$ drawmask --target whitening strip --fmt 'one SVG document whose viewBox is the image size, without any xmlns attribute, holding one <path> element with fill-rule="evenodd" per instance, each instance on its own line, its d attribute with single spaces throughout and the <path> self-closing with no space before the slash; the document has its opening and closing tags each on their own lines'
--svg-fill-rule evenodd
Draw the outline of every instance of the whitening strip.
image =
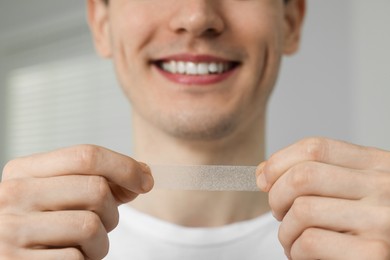
<svg viewBox="0 0 390 260">
<path fill-rule="evenodd" d="M 149 165 L 155 182 L 154 188 L 159 189 L 182 190 L 220 191 L 260 191 L 256 184 L 256 166 L 239 166 L 205 165 Z"/>
</svg>

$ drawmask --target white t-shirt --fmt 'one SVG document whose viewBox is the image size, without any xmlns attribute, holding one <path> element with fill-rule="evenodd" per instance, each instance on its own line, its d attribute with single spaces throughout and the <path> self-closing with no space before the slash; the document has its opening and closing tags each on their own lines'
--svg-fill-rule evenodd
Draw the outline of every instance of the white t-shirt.
<svg viewBox="0 0 390 260">
<path fill-rule="evenodd" d="M 287 259 L 277 238 L 279 224 L 269 213 L 254 219 L 214 228 L 190 228 L 176 225 L 153 217 L 137 211 L 127 206 L 122 206 L 119 208 L 120 214 L 120 221 L 118 227 L 109 234 L 110 240 L 110 251 L 105 260 L 121 260 L 125 259 L 138 260 L 201 260 L 206 259 L 229 260 L 260 260 L 264 259 L 279 260 L 283 260 Z"/>
</svg>

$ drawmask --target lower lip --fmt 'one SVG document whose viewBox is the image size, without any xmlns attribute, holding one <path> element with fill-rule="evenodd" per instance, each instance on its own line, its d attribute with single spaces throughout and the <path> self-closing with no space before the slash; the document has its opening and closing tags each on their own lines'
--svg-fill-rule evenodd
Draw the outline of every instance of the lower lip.
<svg viewBox="0 0 390 260">
<path fill-rule="evenodd" d="M 202 86 L 219 83 L 226 80 L 228 78 L 237 70 L 238 66 L 230 70 L 223 73 L 218 74 L 200 75 L 194 75 L 176 74 L 170 73 L 161 69 L 160 67 L 156 66 L 155 66 L 160 73 L 166 78 L 172 82 L 179 84 L 188 85 L 204 85 Z"/>
</svg>

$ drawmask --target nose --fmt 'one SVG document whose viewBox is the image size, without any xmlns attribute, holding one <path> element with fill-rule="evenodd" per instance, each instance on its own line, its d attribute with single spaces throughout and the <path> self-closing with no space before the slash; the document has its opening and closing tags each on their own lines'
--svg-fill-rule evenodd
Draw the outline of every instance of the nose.
<svg viewBox="0 0 390 260">
<path fill-rule="evenodd" d="M 219 1 L 209 0 L 180 0 L 175 8 L 176 11 L 173 14 L 170 23 L 170 29 L 176 33 L 183 34 L 189 34 L 193 37 L 213 37 L 217 36 L 221 34 L 225 27 L 224 21 L 217 6 Z"/>
</svg>

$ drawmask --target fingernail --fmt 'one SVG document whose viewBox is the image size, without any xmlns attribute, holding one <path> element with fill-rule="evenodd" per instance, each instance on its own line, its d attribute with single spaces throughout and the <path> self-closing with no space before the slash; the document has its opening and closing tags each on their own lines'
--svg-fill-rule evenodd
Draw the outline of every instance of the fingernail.
<svg viewBox="0 0 390 260">
<path fill-rule="evenodd" d="M 152 191 L 152 189 L 154 185 L 154 181 L 153 177 L 149 174 L 144 174 L 142 178 L 142 188 L 145 192 L 149 192 L 151 189 Z"/>
<path fill-rule="evenodd" d="M 263 172 L 263 167 L 264 169 L 265 162 L 261 162 L 263 163 L 260 163 L 256 169 L 256 177 L 259 177 Z"/>
<path fill-rule="evenodd" d="M 143 172 L 142 179 L 142 189 L 146 192 L 150 191 L 153 187 L 154 183 L 153 177 L 152 177 L 150 168 L 147 164 L 140 162 L 141 167 Z"/>
<path fill-rule="evenodd" d="M 267 191 L 267 188 L 268 186 L 265 174 L 263 172 L 258 176 L 257 180 L 257 184 L 262 191 Z"/>
<path fill-rule="evenodd" d="M 146 163 L 140 162 L 138 163 L 141 165 L 142 169 L 143 172 L 147 174 L 151 174 L 151 172 L 150 168 Z"/>
<path fill-rule="evenodd" d="M 266 162 L 263 162 L 257 167 L 256 172 L 257 180 L 257 184 L 261 190 L 266 191 L 267 191 L 268 184 L 267 181 L 264 171 L 264 169 Z"/>
</svg>

